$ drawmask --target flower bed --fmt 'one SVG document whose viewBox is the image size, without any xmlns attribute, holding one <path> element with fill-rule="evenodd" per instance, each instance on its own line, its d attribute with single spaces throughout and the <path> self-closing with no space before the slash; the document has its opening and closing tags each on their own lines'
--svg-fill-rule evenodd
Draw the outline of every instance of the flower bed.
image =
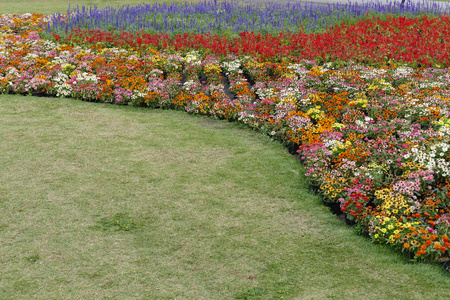
<svg viewBox="0 0 450 300">
<path fill-rule="evenodd" d="M 381 17 L 391 14 L 399 16 L 414 17 L 422 15 L 437 16 L 450 11 L 450 7 L 444 3 L 425 1 L 412 1 L 408 0 L 404 3 L 394 2 L 388 4 L 372 1 L 365 3 L 351 2 L 330 4 L 326 5 L 314 3 L 300 2 L 286 4 L 274 3 L 246 3 L 243 10 L 243 4 L 236 0 L 219 1 L 215 0 L 205 0 L 197 3 L 182 3 L 160 4 L 156 3 L 133 6 L 126 5 L 117 7 L 108 7 L 104 8 L 77 6 L 69 7 L 68 13 L 64 15 L 56 14 L 51 17 L 52 22 L 45 27 L 47 31 L 64 35 L 78 28 L 89 30 L 99 29 L 103 31 L 142 32 L 151 34 L 164 32 L 170 34 L 198 33 L 203 34 L 207 33 L 232 35 L 242 32 L 255 32 L 275 34 L 282 32 L 297 32 L 301 30 L 309 33 L 320 31 L 333 26 L 357 20 L 366 19 L 369 15 Z"/>
<path fill-rule="evenodd" d="M 448 68 L 416 67 L 389 63 L 376 67 L 353 62 L 329 63 L 305 59 L 277 61 L 228 53 L 201 53 L 197 51 L 165 52 L 150 48 L 143 52 L 96 45 L 90 49 L 60 44 L 39 37 L 44 15 L 3 15 L 0 19 L 0 93 L 40 94 L 69 97 L 90 101 L 185 110 L 189 113 L 241 122 L 286 144 L 292 153 L 297 153 L 305 166 L 307 178 L 320 187 L 320 192 L 325 200 L 338 203 L 348 218 L 363 228 L 375 242 L 388 244 L 418 259 L 436 260 L 449 255 L 450 202 L 450 72 Z M 402 21 L 410 24 L 447 24 L 448 19 L 442 17 L 436 20 Z"/>
</svg>

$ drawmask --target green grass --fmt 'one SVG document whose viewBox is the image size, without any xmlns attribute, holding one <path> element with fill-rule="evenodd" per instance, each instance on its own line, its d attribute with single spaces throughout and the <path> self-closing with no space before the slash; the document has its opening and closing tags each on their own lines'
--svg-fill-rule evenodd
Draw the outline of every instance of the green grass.
<svg viewBox="0 0 450 300">
<path fill-rule="evenodd" d="M 69 6 L 73 7 L 77 5 L 91 6 L 97 5 L 99 7 L 105 7 L 107 6 L 118 7 L 118 5 L 138 5 L 144 3 L 152 3 L 156 2 L 160 3 L 185 2 L 182 0 L 145 0 L 147 1 L 141 0 L 0 0 L 0 14 L 5 13 L 17 13 L 19 14 L 36 12 L 46 14 L 51 14 L 57 12 L 66 13 Z M 199 2 L 201 0 L 190 0 L 186 2 Z"/>
<path fill-rule="evenodd" d="M 0 95 L 0 167 L 2 174 L 0 181 L 0 263 L 2 270 L 0 281 L 0 299 L 282 299 L 421 299 L 432 297 L 443 299 L 449 296 L 449 275 L 434 264 L 412 264 L 386 247 L 372 244 L 367 238 L 357 235 L 323 206 L 319 197 L 309 192 L 303 178 L 303 168 L 282 146 L 265 137 L 230 123 L 189 116 L 182 112 L 145 109 L 83 102 L 78 100 Z"/>
</svg>

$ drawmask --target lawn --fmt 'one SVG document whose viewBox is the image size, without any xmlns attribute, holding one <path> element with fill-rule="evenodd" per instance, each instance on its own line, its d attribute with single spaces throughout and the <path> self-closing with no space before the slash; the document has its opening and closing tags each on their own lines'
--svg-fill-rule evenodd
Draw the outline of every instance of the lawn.
<svg viewBox="0 0 450 300">
<path fill-rule="evenodd" d="M 0 13 L 15 13 L 20 14 L 36 12 L 45 14 L 62 13 L 66 13 L 69 7 L 84 6 L 88 7 L 91 6 L 104 7 L 108 6 L 117 7 L 123 5 L 135 5 L 142 4 L 144 1 L 138 0 L 131 0 L 127 1 L 121 0 L 72 0 L 74 1 L 66 0 L 19 0 L 15 1 L 9 0 L 0 0 Z M 176 1 L 162 0 L 164 1 L 157 1 L 158 3 L 162 3 L 185 2 L 180 0 Z M 200 2 L 197 0 L 191 0 L 190 2 Z M 146 3 L 156 2 L 154 1 L 145 1 Z"/>
<path fill-rule="evenodd" d="M 280 145 L 262 136 L 227 122 L 189 116 L 181 112 L 154 110 L 81 102 L 76 100 L 2 95 L 0 99 L 2 168 L 1 197 L 2 272 L 0 295 L 2 299 L 118 298 L 167 299 L 231 299 L 259 293 L 261 299 L 323 298 L 422 299 L 429 296 L 444 298 L 448 293 L 448 276 L 438 266 L 429 264 L 411 264 L 403 257 L 358 235 L 324 207 L 319 197 L 310 192 L 303 178 L 304 168 Z M 123 226 L 108 224 L 120 221 Z"/>
</svg>

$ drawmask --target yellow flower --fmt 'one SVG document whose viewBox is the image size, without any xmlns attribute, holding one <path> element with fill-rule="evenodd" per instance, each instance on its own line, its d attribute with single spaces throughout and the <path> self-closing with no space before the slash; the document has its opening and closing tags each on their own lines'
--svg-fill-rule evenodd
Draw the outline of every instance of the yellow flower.
<svg viewBox="0 0 450 300">
<path fill-rule="evenodd" d="M 337 123 L 333 123 L 332 126 L 332 128 L 336 128 L 338 129 L 347 127 L 343 124 L 339 123 L 335 122 Z"/>
</svg>

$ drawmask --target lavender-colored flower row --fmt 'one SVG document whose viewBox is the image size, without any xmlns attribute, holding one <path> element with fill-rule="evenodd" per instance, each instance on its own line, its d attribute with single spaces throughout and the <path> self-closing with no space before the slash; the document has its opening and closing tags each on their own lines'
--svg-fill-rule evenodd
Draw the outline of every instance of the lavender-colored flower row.
<svg viewBox="0 0 450 300">
<path fill-rule="evenodd" d="M 216 0 L 210 0 L 198 3 L 183 3 L 161 4 L 157 3 L 132 6 L 107 7 L 105 8 L 77 6 L 68 9 L 68 18 L 58 14 L 53 15 L 46 29 L 49 32 L 59 33 L 77 28 L 93 30 L 115 30 L 135 32 L 143 30 L 148 33 L 205 33 L 210 32 L 214 34 L 237 33 L 244 31 L 257 31 L 263 33 L 277 33 L 283 31 L 298 32 L 301 28 L 308 32 L 314 32 L 356 18 L 361 18 L 367 15 L 384 15 L 388 14 L 405 15 L 439 15 L 444 12 L 449 11 L 448 6 L 434 2 L 416 2 L 408 0 L 403 4 L 398 0 L 386 3 L 379 2 L 357 3 L 338 4 L 290 3 L 284 4 L 270 3 L 262 4 L 254 3 L 250 4 L 232 0 L 220 2 Z"/>
</svg>

